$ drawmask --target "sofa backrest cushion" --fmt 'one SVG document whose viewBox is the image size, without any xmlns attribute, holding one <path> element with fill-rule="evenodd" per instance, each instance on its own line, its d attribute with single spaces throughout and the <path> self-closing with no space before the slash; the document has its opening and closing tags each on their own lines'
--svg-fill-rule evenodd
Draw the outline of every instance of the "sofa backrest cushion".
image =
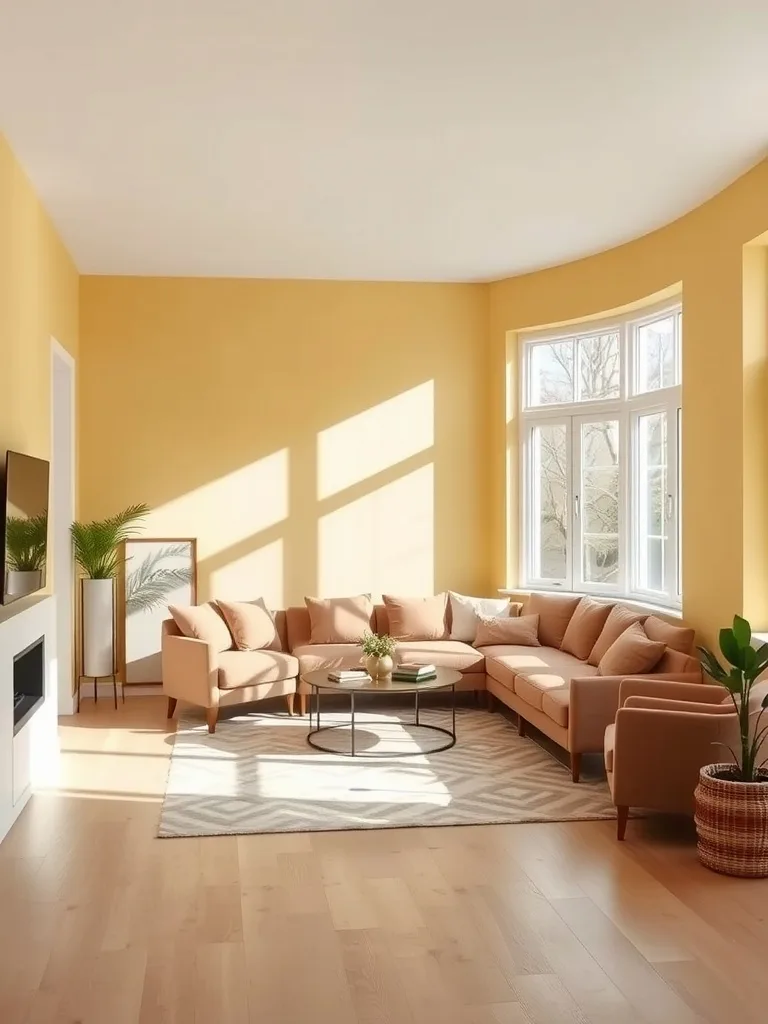
<svg viewBox="0 0 768 1024">
<path fill-rule="evenodd" d="M 616 676 L 642 674 L 651 672 L 661 659 L 666 649 L 663 642 L 650 640 L 639 623 L 634 623 L 622 632 L 601 658 L 598 667 L 598 674 L 605 676 Z"/>
<path fill-rule="evenodd" d="M 540 593 L 531 593 L 524 603 L 520 614 L 525 615 L 539 614 L 539 627 L 538 638 L 542 645 L 560 649 L 565 634 L 570 621 L 580 601 L 580 597 L 556 594 Z"/>
<path fill-rule="evenodd" d="M 694 654 L 695 632 L 694 628 L 673 625 L 654 615 L 650 615 L 644 622 L 644 630 L 650 639 L 663 642 L 671 650 L 680 652 L 689 655 Z"/>
<path fill-rule="evenodd" d="M 212 601 L 202 605 L 194 606 L 183 606 L 169 605 L 169 610 L 181 633 L 185 636 L 206 642 L 217 652 L 222 652 L 233 648 L 233 638 L 220 610 Z"/>
<path fill-rule="evenodd" d="M 534 647 L 541 646 L 538 636 L 539 622 L 539 615 L 489 617 L 480 615 L 478 619 L 477 629 L 473 640 L 476 647 L 499 645 L 514 645 Z"/>
<path fill-rule="evenodd" d="M 219 600 L 216 602 L 226 622 L 238 651 L 271 650 L 280 650 L 282 646 L 274 618 L 261 597 L 251 602 L 231 602 Z"/>
<path fill-rule="evenodd" d="M 661 659 L 654 668 L 654 673 L 672 674 L 677 673 L 685 675 L 696 672 L 701 672 L 701 665 L 697 658 L 691 655 L 680 652 L 667 647 Z"/>
<path fill-rule="evenodd" d="M 480 598 L 463 595 L 449 591 L 450 633 L 450 639 L 472 644 L 477 632 L 479 617 L 493 618 L 519 615 L 522 603 L 510 602 L 508 598 Z"/>
<path fill-rule="evenodd" d="M 574 613 L 567 626 L 561 645 L 561 649 L 583 661 L 587 660 L 604 626 L 612 607 L 610 603 L 600 602 L 585 596 L 579 602 Z"/>
<path fill-rule="evenodd" d="M 366 631 L 372 631 L 374 611 L 370 593 L 358 596 L 326 599 L 308 597 L 304 598 L 310 620 L 310 644 L 355 644 L 361 642 Z"/>
<path fill-rule="evenodd" d="M 382 595 L 387 611 L 389 626 L 389 633 L 394 639 L 411 641 L 448 639 L 449 631 L 447 612 L 447 593 L 442 593 L 432 597 L 419 598 Z"/>
<path fill-rule="evenodd" d="M 588 663 L 595 666 L 599 665 L 602 658 L 609 648 L 627 628 L 636 623 L 641 623 L 648 617 L 644 614 L 636 612 L 621 604 L 617 604 L 612 607 L 601 632 L 588 658 Z"/>
</svg>

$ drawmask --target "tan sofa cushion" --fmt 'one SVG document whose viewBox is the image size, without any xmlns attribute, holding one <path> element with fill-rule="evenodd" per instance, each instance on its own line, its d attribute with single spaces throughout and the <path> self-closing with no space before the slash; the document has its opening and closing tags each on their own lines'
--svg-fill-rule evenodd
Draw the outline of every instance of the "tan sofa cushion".
<svg viewBox="0 0 768 1024">
<path fill-rule="evenodd" d="M 274 650 L 259 650 L 257 651 L 229 651 L 221 653 L 218 660 L 219 669 L 218 676 L 218 684 L 221 689 L 233 689 L 294 678 L 298 675 L 299 665 L 298 660 L 290 654 Z"/>
<path fill-rule="evenodd" d="M 359 596 L 324 599 L 309 597 L 304 598 L 310 619 L 310 644 L 355 644 L 361 641 L 366 631 L 372 630 L 373 622 L 373 604 L 369 594 Z"/>
<path fill-rule="evenodd" d="M 487 674 L 510 689 L 514 689 L 514 679 L 518 672 L 527 670 L 534 671 L 544 671 L 547 667 L 547 658 L 552 649 L 543 647 L 535 648 L 518 645 L 494 645 L 477 648 L 485 656 L 485 669 Z"/>
<path fill-rule="evenodd" d="M 538 637 L 541 645 L 559 649 L 570 621 L 580 600 L 578 596 L 542 593 L 532 593 L 524 602 L 521 615 L 537 614 L 540 616 Z"/>
<path fill-rule="evenodd" d="M 570 688 L 559 689 L 549 690 L 543 694 L 542 701 L 542 709 L 544 713 L 559 725 L 564 728 L 568 728 L 568 722 L 570 695 Z"/>
<path fill-rule="evenodd" d="M 583 661 L 587 660 L 604 626 L 613 605 L 603 602 L 599 602 L 589 597 L 582 597 L 566 629 L 560 648 Z"/>
<path fill-rule="evenodd" d="M 184 636 L 202 641 L 208 644 L 217 652 L 223 652 L 233 649 L 233 638 L 220 610 L 214 603 L 209 602 L 198 606 L 183 606 L 169 605 L 169 610 L 175 622 Z"/>
<path fill-rule="evenodd" d="M 539 647 L 540 643 L 538 637 L 539 615 L 530 615 L 510 617 L 510 615 L 490 618 L 480 615 L 478 619 L 477 630 L 473 641 L 477 647 L 504 644 L 509 644 L 533 647 Z"/>
<path fill-rule="evenodd" d="M 362 652 L 359 646 L 352 644 L 306 644 L 293 648 L 292 652 L 299 662 L 300 674 L 305 674 L 312 671 L 359 667 L 361 664 Z"/>
<path fill-rule="evenodd" d="M 588 663 L 596 667 L 608 649 L 625 630 L 635 623 L 641 623 L 648 617 L 644 614 L 633 611 L 627 607 L 617 603 L 612 608 L 607 618 L 604 626 L 588 658 Z"/>
<path fill-rule="evenodd" d="M 666 647 L 674 651 L 689 655 L 693 654 L 695 639 L 695 630 L 692 628 L 673 625 L 651 614 L 643 623 L 645 632 L 649 639 L 664 643 Z"/>
<path fill-rule="evenodd" d="M 663 642 L 650 640 L 639 623 L 635 623 L 621 633 L 601 659 L 598 666 L 598 674 L 605 676 L 623 676 L 640 675 L 650 672 L 661 659 L 666 649 Z"/>
<path fill-rule="evenodd" d="M 597 674 L 597 668 L 586 664 L 582 661 L 564 652 L 548 648 L 546 666 L 538 669 L 526 668 L 515 675 L 514 692 L 533 707 L 543 711 L 542 700 L 544 693 L 567 686 L 572 678 L 577 677 L 581 678 Z"/>
<path fill-rule="evenodd" d="M 606 728 L 604 746 L 604 758 L 606 771 L 610 773 L 613 769 L 615 742 L 615 724 L 611 724 Z"/>
<path fill-rule="evenodd" d="M 680 652 L 666 648 L 662 657 L 654 669 L 654 673 L 660 673 L 670 675 L 674 673 L 680 673 L 687 674 L 701 669 L 700 662 L 694 657 Z"/>
<path fill-rule="evenodd" d="M 447 639 L 449 634 L 447 622 L 447 594 L 443 593 L 432 597 L 419 598 L 382 595 L 387 611 L 389 626 L 389 634 L 396 639 L 405 641 L 436 640 Z"/>
<path fill-rule="evenodd" d="M 225 620 L 233 638 L 236 648 L 240 651 L 267 649 L 280 650 L 282 646 L 273 617 L 261 597 L 252 602 L 228 602 L 220 600 L 216 602 Z"/>
<path fill-rule="evenodd" d="M 459 641 L 444 640 L 446 641 L 415 641 L 398 643 L 395 658 L 396 662 L 405 661 L 420 664 L 433 664 L 438 667 L 454 669 L 463 673 L 480 673 L 485 671 L 485 659 L 482 653 L 470 645 Z"/>
</svg>

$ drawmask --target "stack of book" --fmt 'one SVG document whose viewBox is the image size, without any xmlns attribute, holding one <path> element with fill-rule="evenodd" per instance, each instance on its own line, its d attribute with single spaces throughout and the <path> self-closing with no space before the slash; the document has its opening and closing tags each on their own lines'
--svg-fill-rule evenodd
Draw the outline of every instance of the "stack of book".
<svg viewBox="0 0 768 1024">
<path fill-rule="evenodd" d="M 411 663 L 401 663 L 393 670 L 392 677 L 393 680 L 412 682 L 420 682 L 436 678 L 437 673 L 435 665 L 419 665 Z"/>
<path fill-rule="evenodd" d="M 368 672 L 362 668 L 353 668 L 349 669 L 329 670 L 328 677 L 329 681 L 342 682 L 347 682 L 359 680 L 363 680 L 369 678 Z"/>
</svg>

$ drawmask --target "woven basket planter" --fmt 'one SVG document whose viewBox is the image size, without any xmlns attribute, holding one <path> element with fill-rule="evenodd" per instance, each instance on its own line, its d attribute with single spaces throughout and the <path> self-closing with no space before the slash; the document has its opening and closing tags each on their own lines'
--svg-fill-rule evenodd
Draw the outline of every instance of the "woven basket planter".
<svg viewBox="0 0 768 1024">
<path fill-rule="evenodd" d="M 699 783 L 695 791 L 695 822 L 697 831 L 699 858 L 706 867 L 723 874 L 740 877 L 768 877 L 768 772 L 762 772 L 766 781 L 746 783 L 719 778 L 715 775 L 734 769 L 732 764 L 711 764 L 700 769 Z"/>
</svg>

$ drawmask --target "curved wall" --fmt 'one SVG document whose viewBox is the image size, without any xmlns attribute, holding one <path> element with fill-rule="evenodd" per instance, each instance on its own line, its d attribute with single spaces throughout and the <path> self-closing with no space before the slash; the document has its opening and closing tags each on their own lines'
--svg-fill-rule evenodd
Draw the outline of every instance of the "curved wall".
<svg viewBox="0 0 768 1024">
<path fill-rule="evenodd" d="M 662 292 L 682 290 L 684 310 L 683 378 L 683 543 L 684 615 L 709 642 L 737 611 L 751 616 L 755 627 L 768 628 L 768 375 L 768 278 L 764 234 L 768 229 L 768 163 L 766 159 L 707 203 L 666 227 L 622 246 L 579 261 L 490 284 L 491 456 L 489 501 L 496 586 L 518 585 L 519 533 L 517 416 L 514 399 L 517 393 L 517 331 L 585 318 L 631 305 Z"/>
</svg>

